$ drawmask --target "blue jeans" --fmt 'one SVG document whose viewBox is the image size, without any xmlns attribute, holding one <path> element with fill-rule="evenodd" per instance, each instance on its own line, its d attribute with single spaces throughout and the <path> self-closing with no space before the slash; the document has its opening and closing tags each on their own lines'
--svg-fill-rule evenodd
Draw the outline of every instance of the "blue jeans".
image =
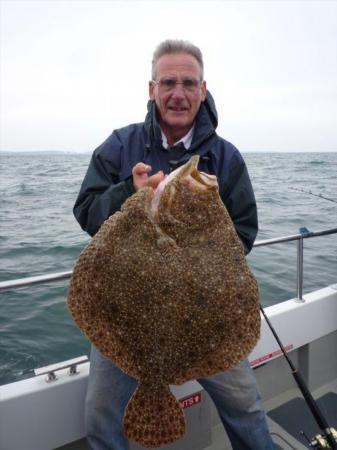
<svg viewBox="0 0 337 450">
<path fill-rule="evenodd" d="M 234 450 L 273 450 L 274 448 L 267 426 L 265 414 L 262 407 L 255 377 L 247 359 L 239 365 L 232 369 L 198 381 L 211 397 L 216 407 Z M 127 375 L 99 353 L 96 349 L 92 346 L 90 372 L 86 402 L 85 423 L 89 447 L 93 450 L 129 450 L 129 444 L 123 433 L 123 422 L 124 412 L 128 401 L 138 384 L 137 380 Z"/>
</svg>

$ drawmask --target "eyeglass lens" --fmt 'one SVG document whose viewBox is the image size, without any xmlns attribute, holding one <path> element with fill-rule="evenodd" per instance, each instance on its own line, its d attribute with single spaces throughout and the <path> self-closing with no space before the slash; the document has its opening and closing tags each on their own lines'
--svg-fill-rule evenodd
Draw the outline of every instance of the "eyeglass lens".
<svg viewBox="0 0 337 450">
<path fill-rule="evenodd" d="M 185 78 L 181 81 L 177 81 L 179 80 L 175 78 L 164 78 L 160 80 L 159 79 L 158 83 L 161 89 L 165 90 L 167 91 L 172 90 L 177 86 L 175 85 L 180 84 L 183 86 L 184 90 L 190 91 L 194 91 L 199 86 L 200 82 L 200 81 L 194 78 Z"/>
</svg>

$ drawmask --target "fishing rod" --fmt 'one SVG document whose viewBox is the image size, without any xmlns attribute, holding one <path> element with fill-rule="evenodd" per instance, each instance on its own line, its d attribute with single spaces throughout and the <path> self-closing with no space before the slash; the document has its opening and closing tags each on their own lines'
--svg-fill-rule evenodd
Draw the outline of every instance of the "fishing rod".
<svg viewBox="0 0 337 450">
<path fill-rule="evenodd" d="M 311 195 L 316 197 L 321 198 L 325 200 L 333 202 L 337 204 L 337 201 L 331 198 L 323 196 L 322 194 L 316 194 L 311 191 L 312 190 L 307 191 L 303 189 L 292 187 L 288 187 L 292 190 L 300 192 Z"/>
<path fill-rule="evenodd" d="M 321 411 L 320 410 L 317 403 L 309 390 L 302 376 L 298 370 L 294 365 L 288 356 L 284 347 L 279 337 L 266 314 L 262 306 L 260 304 L 260 309 L 267 323 L 279 346 L 292 371 L 292 374 L 299 388 L 319 427 L 322 431 L 326 440 L 329 445 L 329 447 L 324 446 L 325 442 L 321 436 L 318 436 L 310 442 L 310 446 L 314 448 L 330 448 L 334 450 L 337 450 L 337 442 L 336 431 L 330 427 Z"/>
</svg>

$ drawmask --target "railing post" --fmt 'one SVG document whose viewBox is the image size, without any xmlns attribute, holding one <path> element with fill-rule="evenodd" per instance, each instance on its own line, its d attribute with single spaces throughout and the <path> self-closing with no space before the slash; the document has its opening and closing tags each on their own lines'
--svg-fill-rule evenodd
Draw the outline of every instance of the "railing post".
<svg viewBox="0 0 337 450">
<path fill-rule="evenodd" d="M 300 302 L 304 302 L 303 295 L 303 271 L 304 273 L 303 266 L 303 237 L 309 233 L 310 233 L 308 229 L 306 228 L 300 228 L 300 232 L 301 236 L 297 241 L 297 296 L 296 300 Z"/>
<path fill-rule="evenodd" d="M 297 296 L 296 300 L 299 301 L 303 302 L 303 250 L 303 237 L 302 237 L 298 239 L 297 244 Z"/>
</svg>

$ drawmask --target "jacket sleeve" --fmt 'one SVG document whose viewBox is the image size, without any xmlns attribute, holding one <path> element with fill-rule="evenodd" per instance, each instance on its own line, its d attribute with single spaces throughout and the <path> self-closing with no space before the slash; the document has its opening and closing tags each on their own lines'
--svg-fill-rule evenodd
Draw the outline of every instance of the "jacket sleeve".
<svg viewBox="0 0 337 450">
<path fill-rule="evenodd" d="M 252 186 L 246 166 L 242 158 L 238 158 L 234 157 L 231 163 L 229 173 L 229 181 L 221 194 L 222 199 L 226 206 L 235 226 L 237 233 L 244 245 L 245 255 L 250 252 L 256 237 L 258 230 L 258 222 L 256 202 Z"/>
<path fill-rule="evenodd" d="M 125 180 L 120 181 L 116 165 L 110 160 L 104 157 L 104 154 L 99 147 L 93 154 L 89 166 L 73 209 L 75 217 L 84 231 L 88 232 L 92 236 L 96 233 L 104 221 L 111 215 L 120 209 L 125 200 L 135 192 L 133 185 L 132 175 Z"/>
</svg>

